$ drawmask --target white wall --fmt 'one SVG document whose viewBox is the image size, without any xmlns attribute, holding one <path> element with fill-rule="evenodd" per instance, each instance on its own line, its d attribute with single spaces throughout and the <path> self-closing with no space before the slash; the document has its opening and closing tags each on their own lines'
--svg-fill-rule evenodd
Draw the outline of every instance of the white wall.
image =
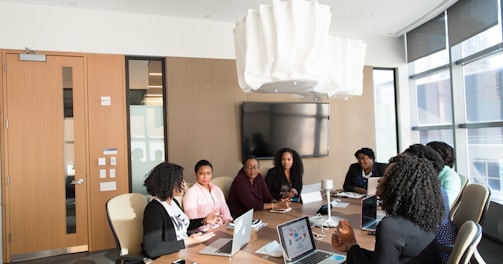
<svg viewBox="0 0 503 264">
<path fill-rule="evenodd" d="M 235 59 L 233 33 L 234 23 L 227 23 L 204 20 L 184 19 L 168 17 L 77 9 L 12 3 L 0 1 L 0 24 L 2 28 L 0 35 L 0 49 L 23 49 L 27 47 L 33 50 L 62 51 L 135 55 Z M 366 65 L 385 67 L 396 67 L 404 62 L 403 49 L 398 38 L 386 37 L 361 37 L 367 45 Z"/>
</svg>

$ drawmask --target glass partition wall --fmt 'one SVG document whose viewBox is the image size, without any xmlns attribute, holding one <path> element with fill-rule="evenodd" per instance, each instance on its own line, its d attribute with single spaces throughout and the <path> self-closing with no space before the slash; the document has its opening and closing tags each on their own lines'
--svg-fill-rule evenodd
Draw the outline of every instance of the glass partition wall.
<svg viewBox="0 0 503 264">
<path fill-rule="evenodd" d="M 126 57 L 126 70 L 127 76 L 126 80 L 127 98 L 129 102 L 128 115 L 130 163 L 129 169 L 130 181 L 130 191 L 140 193 L 147 194 L 143 182 L 147 173 L 158 164 L 166 160 L 165 156 L 167 143 L 165 139 L 166 131 L 166 124 L 164 116 L 165 102 L 165 63 L 164 58 L 140 57 Z"/>
</svg>

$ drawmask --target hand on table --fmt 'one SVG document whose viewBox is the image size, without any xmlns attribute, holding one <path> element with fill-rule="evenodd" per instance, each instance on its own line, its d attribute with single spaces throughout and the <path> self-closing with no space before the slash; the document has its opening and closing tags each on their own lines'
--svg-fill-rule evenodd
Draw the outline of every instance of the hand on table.
<svg viewBox="0 0 503 264">
<path fill-rule="evenodd" d="M 213 232 L 207 232 L 205 233 L 199 232 L 191 235 L 187 238 L 184 240 L 185 244 L 185 246 L 188 246 L 201 243 L 210 239 L 215 236 L 215 233 Z"/>
<path fill-rule="evenodd" d="M 354 192 L 361 194 L 366 194 L 367 192 L 368 191 L 364 188 L 358 187 L 354 187 Z"/>
</svg>

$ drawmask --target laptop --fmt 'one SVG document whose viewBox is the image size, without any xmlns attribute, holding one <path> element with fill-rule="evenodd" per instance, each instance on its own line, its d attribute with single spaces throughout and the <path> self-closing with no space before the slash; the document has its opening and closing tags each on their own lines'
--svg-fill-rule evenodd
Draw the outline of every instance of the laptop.
<svg viewBox="0 0 503 264">
<path fill-rule="evenodd" d="M 250 240 L 253 214 L 253 209 L 251 209 L 234 220 L 233 238 L 219 238 L 203 249 L 198 253 L 203 254 L 231 257 L 247 244 Z"/>
<path fill-rule="evenodd" d="M 374 195 L 362 199 L 361 202 L 361 230 L 370 231 L 375 231 L 379 222 L 378 218 L 377 217 L 377 197 L 378 196 Z"/>
<path fill-rule="evenodd" d="M 308 217 L 304 216 L 284 223 L 277 226 L 277 230 L 283 254 L 284 263 L 320 263 L 324 264 L 333 263 L 342 263 L 347 259 L 344 255 L 322 250 L 316 249 L 315 241 L 312 232 Z"/>
<path fill-rule="evenodd" d="M 378 184 L 378 179 L 379 181 L 380 177 L 369 177 L 367 183 L 367 196 L 371 196 L 376 195 L 377 186 Z"/>
</svg>

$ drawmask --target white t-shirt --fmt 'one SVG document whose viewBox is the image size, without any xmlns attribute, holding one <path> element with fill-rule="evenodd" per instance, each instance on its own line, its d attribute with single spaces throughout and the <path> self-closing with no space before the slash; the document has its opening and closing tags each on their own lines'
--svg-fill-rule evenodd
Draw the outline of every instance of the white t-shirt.
<svg viewBox="0 0 503 264">
<path fill-rule="evenodd" d="M 175 231 L 177 236 L 177 240 L 182 240 L 188 237 L 187 232 L 190 222 L 189 218 L 187 216 L 176 203 L 172 201 L 171 205 L 166 202 L 167 201 L 162 201 L 156 198 L 155 199 L 162 204 L 171 218 L 172 221 L 175 228 Z"/>
<path fill-rule="evenodd" d="M 370 174 L 365 174 L 365 172 L 362 168 L 362 173 L 363 177 L 368 179 L 369 178 L 372 176 L 372 170 L 368 173 Z"/>
</svg>

